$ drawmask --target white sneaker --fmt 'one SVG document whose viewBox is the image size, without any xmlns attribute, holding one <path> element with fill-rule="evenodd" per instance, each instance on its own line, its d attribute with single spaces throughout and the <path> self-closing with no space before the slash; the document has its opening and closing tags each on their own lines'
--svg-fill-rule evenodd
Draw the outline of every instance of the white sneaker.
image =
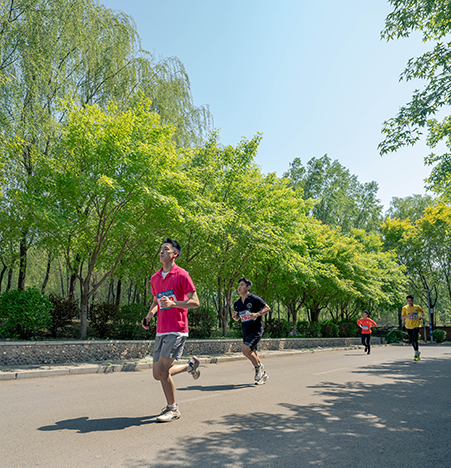
<svg viewBox="0 0 451 468">
<path fill-rule="evenodd" d="M 194 380 L 197 380 L 200 376 L 200 370 L 198 370 L 198 369 L 200 362 L 197 358 L 198 357 L 193 356 L 189 362 L 188 365 L 188 371 L 192 376 Z"/>
<path fill-rule="evenodd" d="M 255 373 L 254 380 L 257 381 L 261 379 L 264 373 L 264 367 L 262 363 L 259 364 L 259 365 L 255 367 Z"/>
<path fill-rule="evenodd" d="M 167 405 L 162 411 L 161 415 L 157 417 L 157 422 L 170 422 L 174 420 L 179 419 L 181 415 L 177 407 L 175 409 L 169 408 Z"/>
<path fill-rule="evenodd" d="M 266 372 L 263 372 L 262 378 L 257 381 L 255 381 L 255 384 L 258 385 L 262 385 L 266 383 L 266 381 L 269 377 Z"/>
</svg>

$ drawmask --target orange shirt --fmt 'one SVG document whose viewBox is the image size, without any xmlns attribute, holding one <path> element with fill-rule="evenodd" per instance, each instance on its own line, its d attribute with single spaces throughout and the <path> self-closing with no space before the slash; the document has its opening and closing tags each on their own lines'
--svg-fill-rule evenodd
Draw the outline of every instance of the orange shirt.
<svg viewBox="0 0 451 468">
<path fill-rule="evenodd" d="M 371 327 L 374 327 L 378 325 L 372 320 L 368 318 L 362 318 L 357 321 L 357 325 L 362 326 L 361 333 L 364 334 L 370 334 L 371 332 Z"/>
</svg>

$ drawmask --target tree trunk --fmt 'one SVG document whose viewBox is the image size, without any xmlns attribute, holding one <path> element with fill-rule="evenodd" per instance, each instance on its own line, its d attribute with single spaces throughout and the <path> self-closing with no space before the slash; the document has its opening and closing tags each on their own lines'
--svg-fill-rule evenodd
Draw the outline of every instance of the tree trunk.
<svg viewBox="0 0 451 468">
<path fill-rule="evenodd" d="M 80 339 L 85 339 L 87 334 L 87 316 L 88 312 L 89 292 L 89 280 L 85 280 L 82 285 L 81 306 L 80 304 L 81 314 L 81 318 Z"/>
<path fill-rule="evenodd" d="M 128 294 L 128 305 L 130 305 L 132 290 L 133 282 L 133 278 L 132 280 L 131 278 L 130 283 Z"/>
<path fill-rule="evenodd" d="M 122 283 L 121 279 L 120 278 L 117 282 L 116 293 L 116 306 L 120 306 L 121 295 Z"/>
<path fill-rule="evenodd" d="M 11 267 L 8 272 L 8 279 L 7 283 L 6 292 L 7 292 L 11 289 L 13 273 L 13 269 Z"/>
<path fill-rule="evenodd" d="M 62 267 L 60 258 L 58 256 L 58 262 L 60 277 L 62 292 L 61 294 L 63 298 L 65 295 L 64 280 L 63 276 Z"/>
<path fill-rule="evenodd" d="M 45 294 L 46 287 L 49 279 L 49 275 L 51 266 L 51 263 L 53 259 L 53 253 L 49 252 L 48 255 L 48 259 L 45 277 L 41 287 L 41 293 L 44 294 Z"/>
<path fill-rule="evenodd" d="M 7 269 L 7 266 L 2 262 L 3 263 L 3 267 L 1 272 L 0 275 L 0 292 L 1 294 L 2 284 L 3 278 L 5 273 Z"/>
<path fill-rule="evenodd" d="M 26 239 L 27 231 L 23 231 L 20 243 L 20 261 L 19 265 L 18 286 L 18 290 L 24 290 L 25 288 L 26 271 L 27 265 L 27 246 Z"/>
</svg>

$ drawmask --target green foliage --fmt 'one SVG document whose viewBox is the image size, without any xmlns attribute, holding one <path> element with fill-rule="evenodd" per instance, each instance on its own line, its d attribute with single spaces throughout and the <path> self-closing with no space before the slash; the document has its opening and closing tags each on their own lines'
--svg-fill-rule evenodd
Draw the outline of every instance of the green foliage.
<svg viewBox="0 0 451 468">
<path fill-rule="evenodd" d="M 50 313 L 52 318 L 52 324 L 49 328 L 52 337 L 56 338 L 60 332 L 63 333 L 73 324 L 73 320 L 79 317 L 80 313 L 80 310 L 73 298 L 66 298 L 54 293 L 50 293 L 48 297 L 53 306 L 53 307 Z"/>
<path fill-rule="evenodd" d="M 47 297 L 41 294 L 38 289 L 34 288 L 23 290 L 11 290 L 0 295 L 0 334 L 8 338 L 16 338 L 26 340 L 37 336 L 43 333 L 46 328 L 52 326 L 52 318 L 50 314 L 52 308 L 52 304 Z"/>
<path fill-rule="evenodd" d="M 202 306 L 196 309 L 190 309 L 188 313 L 189 327 L 189 337 L 199 339 L 206 338 L 210 338 L 213 330 L 216 326 L 217 320 L 217 313 L 214 309 L 209 307 Z"/>
<path fill-rule="evenodd" d="M 316 322 L 300 321 L 297 322 L 297 327 L 296 327 L 299 333 L 299 336 L 305 338 L 320 338 L 321 336 L 321 327 L 320 323 Z"/>
<path fill-rule="evenodd" d="M 433 338 L 434 341 L 438 343 L 442 342 L 446 340 L 446 333 L 444 330 L 436 329 L 437 330 L 433 330 L 432 334 Z"/>
<path fill-rule="evenodd" d="M 348 233 L 352 228 L 363 229 L 369 232 L 377 230 L 381 220 L 382 208 L 377 197 L 378 185 L 375 181 L 361 184 L 355 175 L 351 174 L 349 170 L 340 164 L 338 160 L 333 161 L 325 154 L 322 158 L 313 158 L 307 162 L 306 168 L 303 167 L 300 158 L 295 158 L 288 171 L 284 176 L 289 178 L 291 186 L 302 189 L 304 199 L 314 200 L 313 215 L 324 224 L 335 227 L 340 226 L 343 232 Z"/>
<path fill-rule="evenodd" d="M 405 81 L 422 80 L 425 84 L 423 88 L 414 90 L 411 100 L 399 110 L 398 114 L 384 123 L 383 132 L 386 136 L 379 146 L 381 154 L 397 151 L 401 147 L 415 144 L 422 139 L 423 133 L 427 134 L 426 143 L 432 149 L 445 142 L 448 151 L 440 155 L 432 153 L 425 157 L 425 164 L 434 166 L 427 181 L 429 189 L 436 193 L 441 194 L 449 200 L 451 196 L 451 180 L 449 176 L 451 164 L 450 150 L 451 146 L 451 116 L 443 115 L 442 110 L 449 106 L 449 92 L 451 81 L 449 71 L 451 64 L 450 46 L 448 36 L 451 30 L 451 15 L 450 2 L 446 0 L 428 0 L 424 2 L 405 0 L 388 0 L 393 6 L 393 11 L 387 16 L 382 37 L 388 40 L 409 36 L 417 31 L 421 33 L 425 43 L 432 42 L 431 49 L 420 56 L 409 60 L 400 78 Z M 434 118 L 438 113 L 442 120 Z"/>
<path fill-rule="evenodd" d="M 360 329 L 355 322 L 343 321 L 338 322 L 339 334 L 338 336 L 343 337 L 355 337 L 359 335 Z"/>
<path fill-rule="evenodd" d="M 395 343 L 402 342 L 404 336 L 402 331 L 400 330 L 391 330 L 387 335 L 385 338 L 386 342 L 390 344 L 391 343 Z"/>
<path fill-rule="evenodd" d="M 321 336 L 325 338 L 338 337 L 339 335 L 339 326 L 331 321 L 325 321 L 320 323 L 321 331 Z"/>
<path fill-rule="evenodd" d="M 105 302 L 100 303 L 92 303 L 90 311 L 90 325 L 94 332 L 96 337 L 101 339 L 109 337 L 110 338 L 114 333 L 115 324 L 117 321 L 119 313 L 119 309 L 116 304 L 112 304 Z"/>
<path fill-rule="evenodd" d="M 272 318 L 268 319 L 264 326 L 264 333 L 270 337 L 268 338 L 283 338 L 287 337 L 291 329 L 291 324 L 287 320 L 283 319 Z"/>
<path fill-rule="evenodd" d="M 118 339 L 130 340 L 143 338 L 146 334 L 146 330 L 141 325 L 142 320 L 147 314 L 149 308 L 139 303 L 133 303 L 131 304 L 122 306 L 119 313 L 114 316 L 114 337 Z M 152 325 L 156 327 L 155 319 L 152 319 L 149 328 L 150 333 L 152 333 Z"/>
</svg>

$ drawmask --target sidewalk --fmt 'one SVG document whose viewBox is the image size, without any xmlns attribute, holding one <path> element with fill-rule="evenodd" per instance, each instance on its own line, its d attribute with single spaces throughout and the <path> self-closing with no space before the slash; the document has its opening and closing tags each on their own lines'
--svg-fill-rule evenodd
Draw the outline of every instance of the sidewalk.
<svg viewBox="0 0 451 468">
<path fill-rule="evenodd" d="M 114 372 L 128 372 L 148 370 L 152 369 L 152 356 L 147 356 L 139 360 L 127 361 L 106 361 L 94 363 L 70 363 L 62 365 L 40 365 L 18 366 L 14 367 L 6 366 L 0 366 L 0 381 L 60 376 L 88 374 L 102 374 Z M 263 359 L 277 357 L 282 357 L 316 352 L 360 349 L 363 346 L 349 346 L 351 347 L 329 348 L 313 348 L 297 350 L 265 351 L 259 352 L 259 357 Z M 234 361 L 247 360 L 247 358 L 240 353 L 232 353 L 219 356 L 198 356 L 201 365 L 216 364 Z M 180 360 L 180 363 L 188 362 L 189 357 L 185 357 Z M 389 345 L 375 345 L 376 347 Z"/>
</svg>

